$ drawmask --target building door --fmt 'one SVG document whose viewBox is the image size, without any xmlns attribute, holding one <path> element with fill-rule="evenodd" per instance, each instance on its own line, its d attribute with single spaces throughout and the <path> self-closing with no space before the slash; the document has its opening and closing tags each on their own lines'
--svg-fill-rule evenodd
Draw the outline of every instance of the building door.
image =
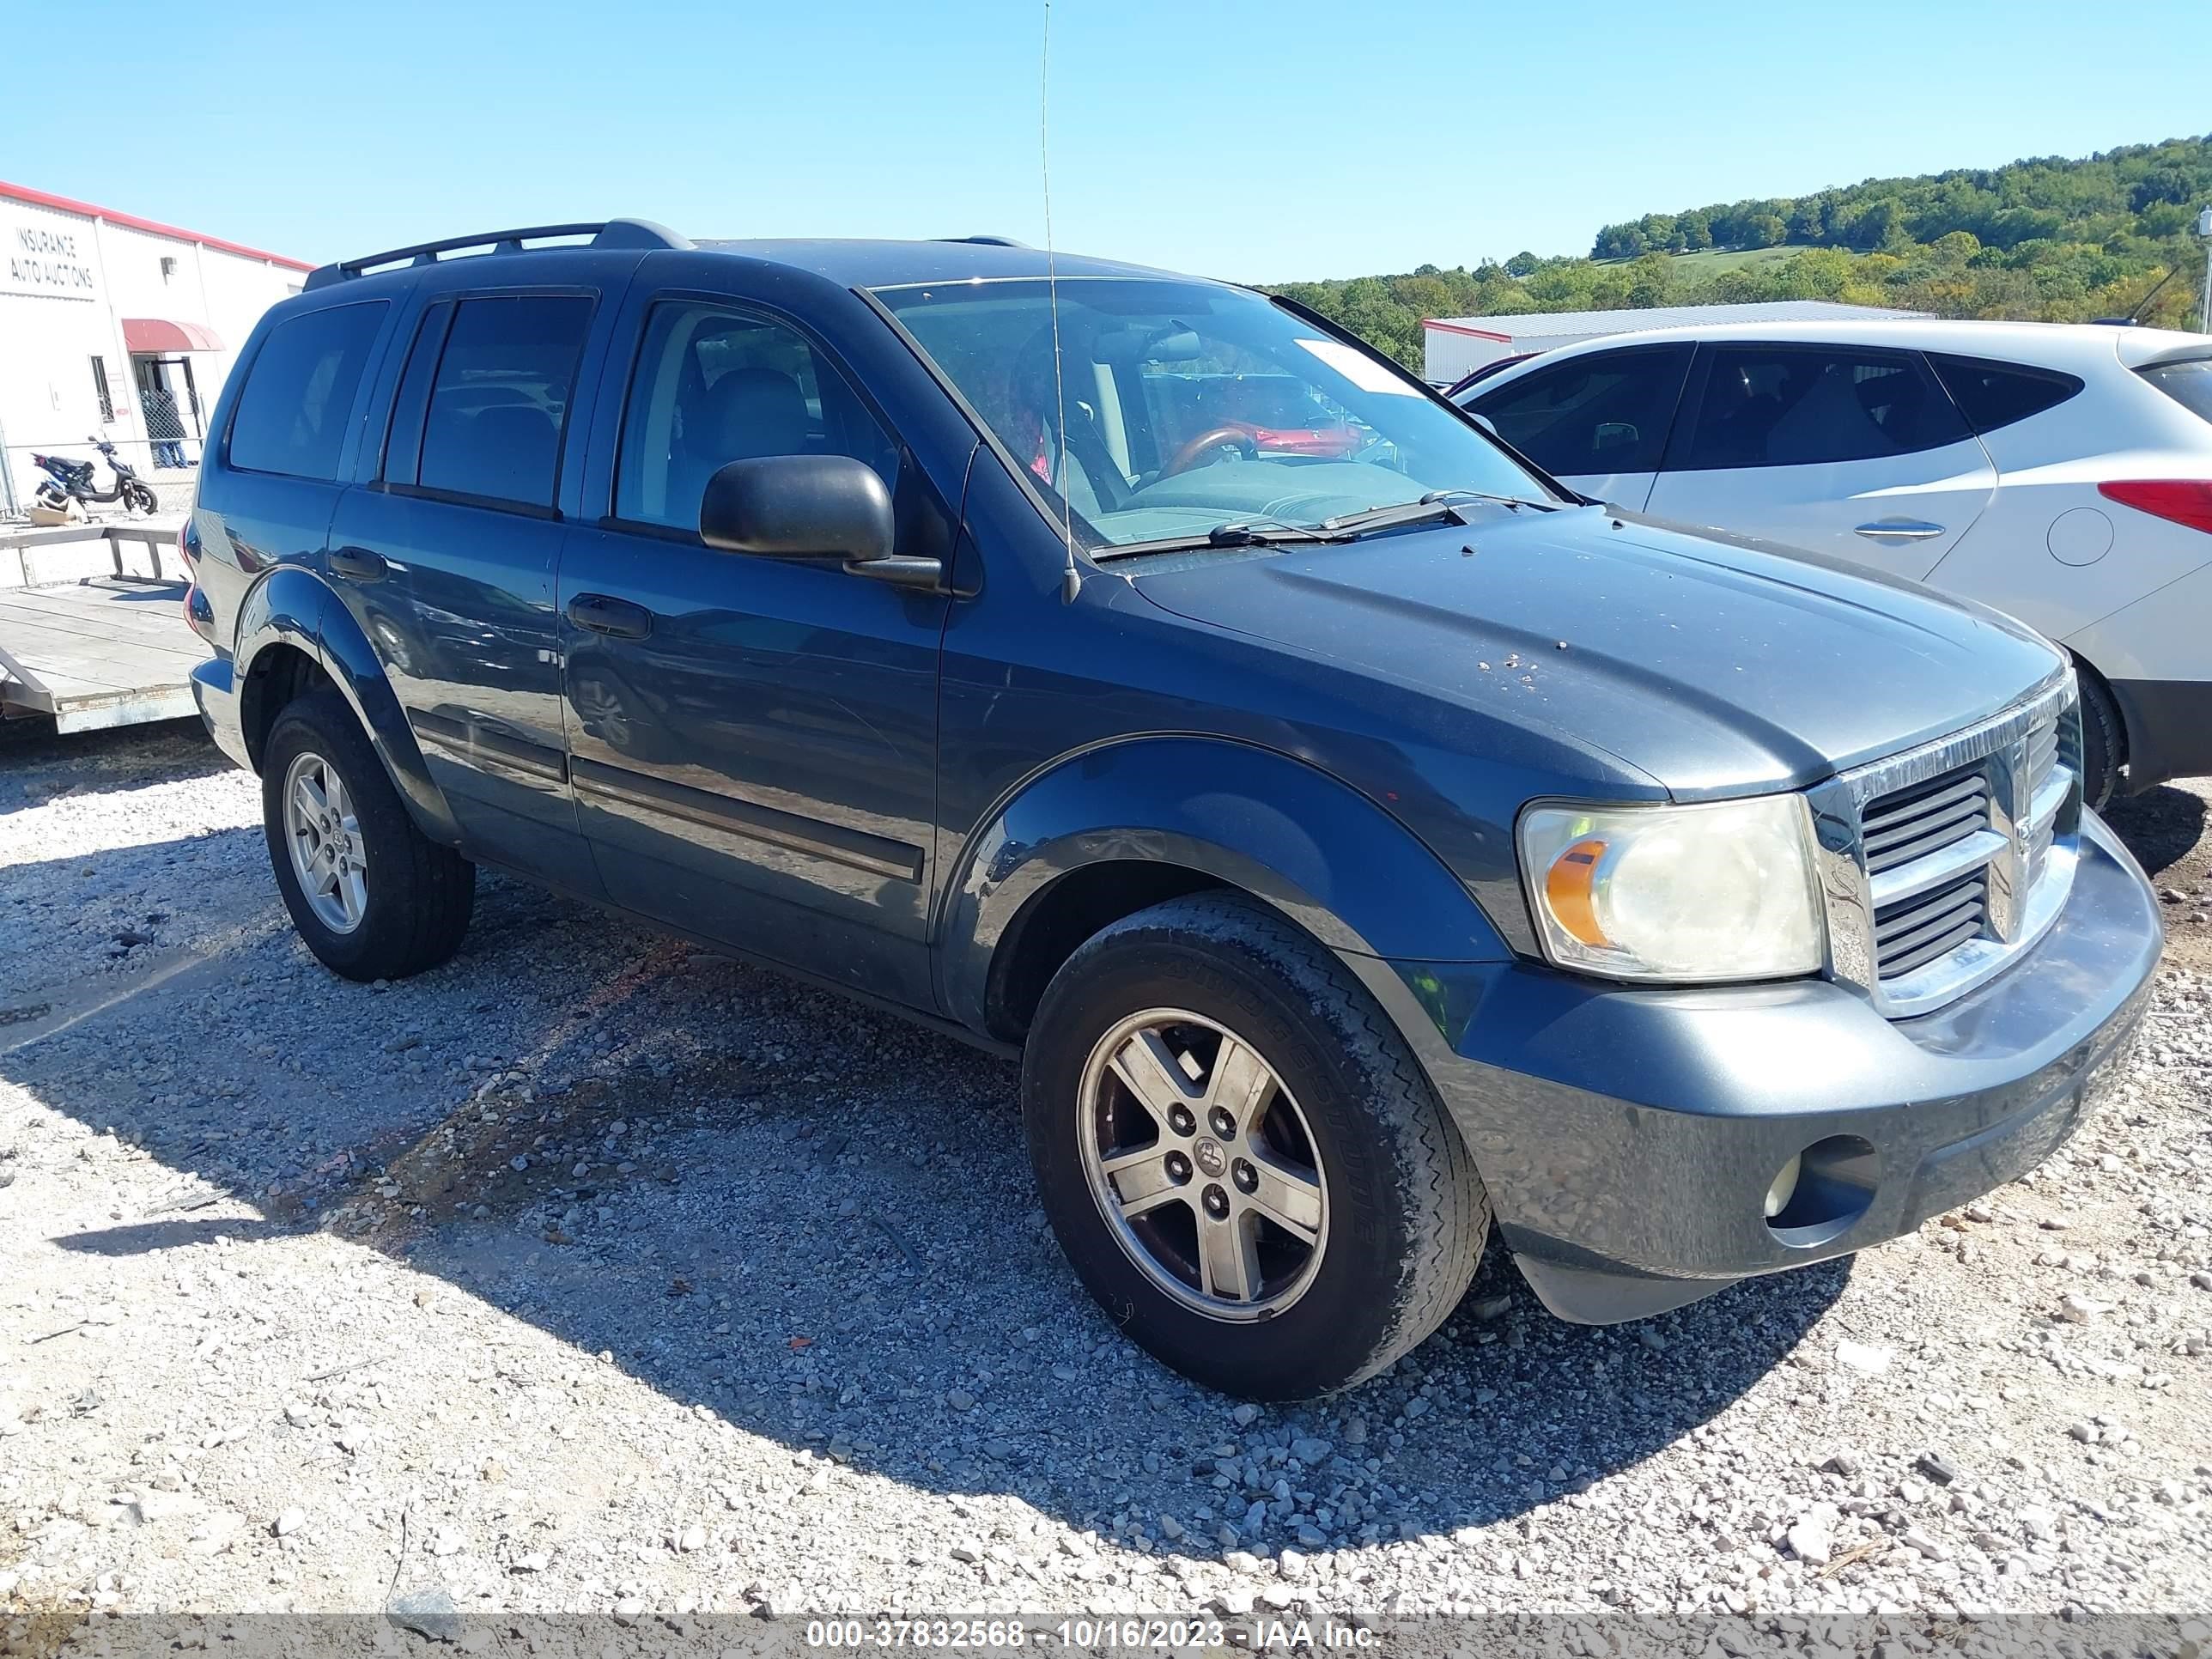
<svg viewBox="0 0 2212 1659">
<path fill-rule="evenodd" d="M 188 359 L 135 355 L 131 360 L 142 416 L 151 450 L 151 465 L 156 468 L 179 469 L 198 463 L 203 431 L 199 399 Z"/>
</svg>

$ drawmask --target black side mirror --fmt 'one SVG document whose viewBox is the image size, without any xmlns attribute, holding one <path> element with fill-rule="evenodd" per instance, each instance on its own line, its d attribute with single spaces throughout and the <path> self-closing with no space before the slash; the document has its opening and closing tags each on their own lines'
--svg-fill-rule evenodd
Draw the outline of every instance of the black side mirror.
<svg viewBox="0 0 2212 1659">
<path fill-rule="evenodd" d="M 708 547 L 781 560 L 839 560 L 848 572 L 912 587 L 941 588 L 944 568 L 937 558 L 896 557 L 895 514 L 890 491 L 876 471 L 848 456 L 783 455 L 734 461 L 722 466 L 710 477 L 702 501 L 699 532 Z"/>
</svg>

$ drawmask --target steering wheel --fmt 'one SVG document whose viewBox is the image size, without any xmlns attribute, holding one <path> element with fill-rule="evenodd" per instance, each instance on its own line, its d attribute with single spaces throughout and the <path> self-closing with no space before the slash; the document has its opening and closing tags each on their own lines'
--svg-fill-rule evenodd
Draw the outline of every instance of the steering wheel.
<svg viewBox="0 0 2212 1659">
<path fill-rule="evenodd" d="M 1162 479 L 1176 476 L 1196 466 L 1209 452 L 1224 448 L 1234 449 L 1243 459 L 1256 459 L 1258 447 L 1248 432 L 1237 428 L 1224 426 L 1203 431 L 1182 445 L 1159 471 Z"/>
</svg>

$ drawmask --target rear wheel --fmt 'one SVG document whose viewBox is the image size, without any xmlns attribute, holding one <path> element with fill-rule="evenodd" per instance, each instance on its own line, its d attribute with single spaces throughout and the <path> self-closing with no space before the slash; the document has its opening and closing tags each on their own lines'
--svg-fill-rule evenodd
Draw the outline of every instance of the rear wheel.
<svg viewBox="0 0 2212 1659">
<path fill-rule="evenodd" d="M 1241 1397 L 1295 1399 L 1346 1388 L 1380 1370 L 1434 1331 L 1463 1292 L 1477 1265 L 1489 1221 L 1487 1202 L 1464 1148 L 1425 1075 L 1373 1000 L 1325 949 L 1261 906 L 1240 897 L 1202 894 L 1158 905 L 1108 927 L 1078 951 L 1046 989 L 1024 1060 L 1024 1108 L 1030 1148 L 1047 1214 L 1078 1275 L 1126 1332 L 1164 1362 L 1199 1381 Z"/>
<path fill-rule="evenodd" d="M 2117 703 L 2094 674 L 2083 669 L 2076 673 L 2082 732 L 2084 802 L 2094 810 L 2105 808 L 2118 788 L 2119 763 L 2124 752 L 2123 724 Z"/>
<path fill-rule="evenodd" d="M 295 926 L 319 960 L 343 976 L 362 981 L 403 977 L 447 960 L 459 946 L 472 911 L 474 866 L 452 850 L 428 841 L 414 823 L 349 706 L 337 692 L 325 688 L 287 704 L 272 729 L 263 759 L 264 827 L 277 885 Z"/>
</svg>

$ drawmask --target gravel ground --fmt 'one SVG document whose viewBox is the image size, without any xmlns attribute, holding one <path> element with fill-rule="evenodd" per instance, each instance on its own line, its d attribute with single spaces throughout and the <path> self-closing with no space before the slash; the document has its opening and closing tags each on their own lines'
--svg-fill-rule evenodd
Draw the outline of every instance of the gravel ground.
<svg viewBox="0 0 2212 1659">
<path fill-rule="evenodd" d="M 671 1620 L 710 1612 L 1455 1610 L 1816 1613 L 2159 1612 L 2204 1608 L 2212 1573 L 2212 946 L 2203 787 L 2161 790 L 2115 814 L 2166 890 L 2175 941 L 2140 1061 L 2080 1138 L 2033 1178 L 1856 1260 L 1741 1287 L 1648 1324 L 1600 1331 L 1550 1320 L 1495 1252 L 1447 1329 L 1378 1380 L 1324 1404 L 1260 1411 L 1189 1386 L 1121 1340 L 1063 1267 L 1031 1196 L 1008 1066 L 906 1025 L 496 878 L 481 883 L 475 928 L 457 962 L 403 985 L 359 988 L 323 972 L 283 921 L 259 839 L 258 786 L 182 727 L 0 746 L 0 1612 L 434 1608 Z"/>
</svg>

